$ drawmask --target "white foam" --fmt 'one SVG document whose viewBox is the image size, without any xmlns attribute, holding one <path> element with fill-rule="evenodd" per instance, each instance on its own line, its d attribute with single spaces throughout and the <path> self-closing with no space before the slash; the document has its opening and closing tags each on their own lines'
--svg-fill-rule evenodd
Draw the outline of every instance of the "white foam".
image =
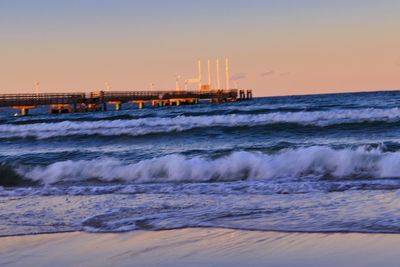
<svg viewBox="0 0 400 267">
<path fill-rule="evenodd" d="M 400 176 L 400 152 L 383 152 L 378 149 L 371 150 L 364 148 L 335 150 L 328 147 L 315 146 L 306 148 L 284 150 L 277 154 L 265 154 L 254 152 L 236 152 L 214 160 L 201 157 L 188 158 L 177 154 L 135 162 L 125 162 L 112 158 L 102 158 L 93 160 L 65 161 L 55 163 L 45 167 L 21 168 L 17 171 L 26 178 L 46 184 L 50 184 L 62 181 L 81 181 L 95 178 L 104 181 L 113 181 L 118 180 L 130 182 L 183 182 L 232 181 L 246 179 L 266 180 L 270 179 L 329 176 L 338 178 L 349 177 L 371 177 L 375 178 L 396 177 Z"/>
<path fill-rule="evenodd" d="M 0 138 L 23 137 L 31 136 L 41 139 L 63 136 L 82 135 L 91 135 L 95 134 L 107 136 L 120 135 L 127 135 L 138 136 L 153 133 L 157 133 L 177 131 L 178 132 L 200 127 L 224 126 L 229 127 L 265 125 L 279 123 L 296 123 L 304 125 L 309 125 L 324 126 L 342 123 L 348 123 L 372 121 L 400 121 L 400 108 L 382 109 L 371 109 L 318 111 L 310 112 L 280 112 L 264 114 L 245 114 L 239 115 L 235 114 L 225 115 L 201 116 L 180 116 L 169 118 L 145 118 L 128 120 L 86 121 L 82 122 L 72 121 L 66 121 L 54 123 L 43 123 L 19 125 L 10 125 L 6 124 L 0 125 Z"/>
</svg>

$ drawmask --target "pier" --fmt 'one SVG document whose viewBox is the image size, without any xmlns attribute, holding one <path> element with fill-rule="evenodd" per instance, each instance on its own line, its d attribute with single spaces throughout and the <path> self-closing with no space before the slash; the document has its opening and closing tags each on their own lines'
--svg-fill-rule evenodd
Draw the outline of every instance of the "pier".
<svg viewBox="0 0 400 267">
<path fill-rule="evenodd" d="M 81 112 L 106 111 L 108 105 L 113 105 L 115 110 L 121 110 L 124 103 L 136 103 L 139 109 L 143 109 L 146 103 L 150 103 L 152 107 L 176 106 L 197 104 L 202 100 L 207 100 L 212 103 L 219 103 L 252 100 L 252 89 L 222 89 L 216 90 L 158 91 L 103 91 L 91 92 L 88 94 L 80 92 L 76 93 L 51 93 L 29 94 L 0 94 L 0 107 L 7 108 L 14 108 L 20 110 L 20 115 L 25 116 L 29 114 L 29 110 L 39 106 L 50 106 L 50 113 L 56 114 L 61 113 Z"/>
</svg>

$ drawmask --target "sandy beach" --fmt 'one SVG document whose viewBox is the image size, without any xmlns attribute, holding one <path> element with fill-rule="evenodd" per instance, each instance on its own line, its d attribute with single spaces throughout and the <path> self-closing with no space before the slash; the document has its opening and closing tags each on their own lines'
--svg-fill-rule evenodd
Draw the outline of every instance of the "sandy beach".
<svg viewBox="0 0 400 267">
<path fill-rule="evenodd" d="M 346 234 L 294 233 L 247 231 L 224 229 L 202 229 L 193 228 L 180 230 L 160 231 L 141 231 L 125 233 L 96 234 L 80 232 L 18 236 L 4 237 L 0 239 L 0 266 L 7 266 L 309 266 L 383 266 L 387 267 L 398 266 L 398 249 L 400 245 L 400 235 L 386 234 L 364 234 L 352 233 Z"/>
</svg>

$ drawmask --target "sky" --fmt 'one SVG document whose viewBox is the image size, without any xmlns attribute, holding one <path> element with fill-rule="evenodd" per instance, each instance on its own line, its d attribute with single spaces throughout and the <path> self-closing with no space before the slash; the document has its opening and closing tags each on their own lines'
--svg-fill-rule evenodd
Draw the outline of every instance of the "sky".
<svg viewBox="0 0 400 267">
<path fill-rule="evenodd" d="M 175 76 L 180 75 L 182 80 L 197 77 L 197 60 L 201 59 L 205 67 L 208 58 L 212 60 L 212 84 L 215 84 L 215 59 L 229 57 L 231 73 L 230 77 L 232 88 L 236 84 L 241 88 L 252 88 L 256 96 L 265 96 L 400 89 L 400 0 L 388 0 L 273 0 L 119 0 L 0 0 L 0 93 L 25 93 L 34 92 L 34 83 L 40 81 L 40 92 L 60 92 L 105 90 L 105 81 L 110 84 L 112 90 L 149 90 L 154 83 L 154 90 L 175 90 Z"/>
</svg>

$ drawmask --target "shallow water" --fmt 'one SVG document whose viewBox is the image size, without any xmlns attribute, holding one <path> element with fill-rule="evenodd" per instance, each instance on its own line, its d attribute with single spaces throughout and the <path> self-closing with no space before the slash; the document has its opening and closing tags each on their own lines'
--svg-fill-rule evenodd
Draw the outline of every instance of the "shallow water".
<svg viewBox="0 0 400 267">
<path fill-rule="evenodd" d="M 35 109 L 30 117 L 13 117 L 14 110 L 0 109 L 0 175 L 2 186 L 0 190 L 0 235 L 8 235 L 82 230 L 96 232 L 131 231 L 141 229 L 154 230 L 193 227 L 217 227 L 241 229 L 318 232 L 400 232 L 400 107 L 400 92 L 371 93 L 260 98 L 253 101 L 212 105 L 205 104 L 155 109 L 128 109 L 118 112 L 48 115 L 45 108 Z"/>
</svg>

